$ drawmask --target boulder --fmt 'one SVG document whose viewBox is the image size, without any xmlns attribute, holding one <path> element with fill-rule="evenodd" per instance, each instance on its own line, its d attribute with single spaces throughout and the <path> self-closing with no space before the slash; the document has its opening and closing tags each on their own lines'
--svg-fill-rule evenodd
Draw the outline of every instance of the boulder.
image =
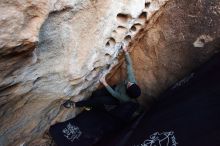
<svg viewBox="0 0 220 146">
<path fill-rule="evenodd" d="M 185 76 L 208 60 L 211 56 L 220 50 L 220 31 L 218 28 L 220 24 L 220 10 L 219 12 L 220 5 L 219 1 L 191 0 L 171 0 L 162 8 L 148 21 L 143 29 L 139 31 L 139 32 L 132 41 L 130 45 L 131 54 L 133 62 L 133 67 L 138 81 L 142 89 L 142 96 L 139 100 L 148 108 L 157 100 L 158 95 L 159 95 L 177 81 L 181 79 Z M 109 77 L 114 84 L 120 81 L 121 79 L 126 77 L 125 70 L 125 65 L 123 59 L 123 55 L 119 61 L 121 66 L 115 67 Z"/>
<path fill-rule="evenodd" d="M 219 42 L 220 31 L 218 27 L 220 24 L 220 4 L 218 0 L 207 1 L 203 0 L 123 0 L 112 1 L 108 0 L 103 1 L 99 0 L 31 0 L 5 0 L 0 2 L 0 116 L 1 120 L 0 125 L 0 145 L 7 146 L 38 146 L 49 145 L 51 142 L 47 132 L 49 126 L 57 122 L 66 120 L 73 117 L 80 112 L 80 109 L 64 109 L 61 105 L 66 99 L 70 99 L 77 101 L 87 98 L 100 85 L 99 78 L 108 74 L 107 79 L 110 84 L 116 84 L 126 77 L 125 70 L 124 57 L 120 47 L 124 46 L 128 46 L 133 62 L 134 71 L 138 82 L 142 90 L 142 95 L 139 101 L 148 108 L 158 98 L 156 97 L 177 81 L 197 67 L 208 60 L 212 55 L 219 51 Z"/>
<path fill-rule="evenodd" d="M 19 0 L 6 0 L 0 2 L 0 67 L 0 115 L 1 119 L 0 134 L 0 144 L 5 146 L 10 145 L 32 145 L 44 145 L 48 142 L 43 135 L 51 124 L 73 117 L 80 111 L 76 110 L 65 110 L 61 105 L 64 100 L 71 98 L 76 101 L 81 100 L 89 96 L 99 85 L 99 78 L 107 74 L 118 62 L 118 54 L 120 54 L 122 45 L 128 45 L 134 38 L 141 28 L 144 28 L 145 24 L 168 0 L 154 0 L 150 1 L 140 0 L 126 0 L 110 1 L 92 0 L 88 1 L 84 0 Z"/>
</svg>

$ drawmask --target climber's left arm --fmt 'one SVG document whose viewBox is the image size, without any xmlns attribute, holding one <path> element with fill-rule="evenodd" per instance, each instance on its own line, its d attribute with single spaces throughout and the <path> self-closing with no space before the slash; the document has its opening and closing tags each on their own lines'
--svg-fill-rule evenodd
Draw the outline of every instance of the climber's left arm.
<svg viewBox="0 0 220 146">
<path fill-rule="evenodd" d="M 134 83 L 136 83 L 135 75 L 134 74 L 132 65 L 132 61 L 130 57 L 126 47 L 124 48 L 123 48 L 125 55 L 126 65 L 127 69 L 127 73 L 128 81 Z"/>
</svg>

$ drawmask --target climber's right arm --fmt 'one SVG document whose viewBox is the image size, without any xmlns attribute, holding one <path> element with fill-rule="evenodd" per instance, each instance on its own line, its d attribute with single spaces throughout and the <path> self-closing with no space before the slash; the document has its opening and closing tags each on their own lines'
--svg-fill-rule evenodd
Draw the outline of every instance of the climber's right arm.
<svg viewBox="0 0 220 146">
<path fill-rule="evenodd" d="M 122 100 L 120 94 L 112 89 L 108 84 L 106 87 L 105 85 L 105 87 L 110 94 L 114 97 L 120 101 Z"/>
<path fill-rule="evenodd" d="M 105 79 L 105 77 L 102 77 L 100 80 L 100 81 L 105 87 L 110 94 L 114 97 L 120 101 L 123 101 L 123 98 L 121 98 L 121 95 L 117 92 L 112 89 L 107 83 Z"/>
</svg>

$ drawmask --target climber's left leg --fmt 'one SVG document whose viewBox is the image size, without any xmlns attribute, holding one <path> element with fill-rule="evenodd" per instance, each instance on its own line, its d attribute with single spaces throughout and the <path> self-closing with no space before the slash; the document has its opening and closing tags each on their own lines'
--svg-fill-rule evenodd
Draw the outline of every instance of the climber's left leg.
<svg viewBox="0 0 220 146">
<path fill-rule="evenodd" d="M 108 110 L 105 108 L 109 108 L 114 106 L 120 103 L 117 100 L 110 96 L 102 96 L 100 97 L 92 97 L 88 99 L 77 102 L 74 102 L 70 100 L 67 101 L 62 105 L 67 108 L 81 107 L 85 107 L 94 108 L 102 110 Z"/>
</svg>

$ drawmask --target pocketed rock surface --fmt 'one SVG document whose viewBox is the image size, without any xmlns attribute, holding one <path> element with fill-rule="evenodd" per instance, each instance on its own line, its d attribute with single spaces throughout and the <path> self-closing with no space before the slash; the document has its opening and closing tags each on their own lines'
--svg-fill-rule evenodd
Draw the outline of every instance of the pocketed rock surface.
<svg viewBox="0 0 220 146">
<path fill-rule="evenodd" d="M 180 80 L 208 60 L 215 53 L 219 52 L 220 46 L 220 32 L 219 28 L 220 20 L 220 1 L 190 0 L 171 0 L 166 5 L 161 8 L 159 12 L 154 15 L 150 21 L 146 23 L 145 27 L 137 34 L 130 45 L 132 59 L 133 61 L 133 66 L 137 80 L 142 89 L 142 97 L 138 100 L 142 103 L 148 108 L 153 102 L 157 101 L 157 97 L 164 91 L 176 82 Z M 112 71 L 110 75 L 113 85 L 126 76 L 125 69 L 125 65 L 123 62 L 123 56 L 120 56 L 120 67 L 115 67 Z"/>
<path fill-rule="evenodd" d="M 110 72 L 108 80 L 111 84 L 115 84 L 125 78 L 125 67 L 121 50 L 122 44 L 129 46 L 130 52 L 133 62 L 134 71 L 143 93 L 140 99 L 141 103 L 148 107 L 160 93 L 195 68 L 202 64 L 218 51 L 216 46 L 219 41 L 216 41 L 220 34 L 218 27 L 220 24 L 220 2 L 216 0 L 211 1 L 199 0 L 122 0 L 112 1 L 90 0 L 5 0 L 0 2 L 0 120 L 0 145 L 7 146 L 45 146 L 49 145 L 50 141 L 47 134 L 48 129 L 51 124 L 68 119 L 74 116 L 79 112 L 78 110 L 64 109 L 61 105 L 64 100 L 71 98 L 76 101 L 86 98 L 100 85 L 99 80 L 100 77 Z"/>
</svg>

